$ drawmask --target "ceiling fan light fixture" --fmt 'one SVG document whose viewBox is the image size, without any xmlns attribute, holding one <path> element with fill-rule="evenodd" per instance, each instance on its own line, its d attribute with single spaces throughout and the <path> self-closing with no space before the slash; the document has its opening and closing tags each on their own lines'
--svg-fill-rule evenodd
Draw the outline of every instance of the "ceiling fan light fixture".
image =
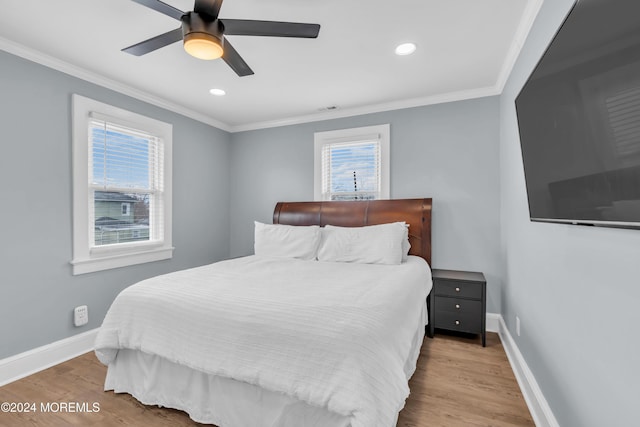
<svg viewBox="0 0 640 427">
<path fill-rule="evenodd" d="M 223 0 L 195 0 L 193 11 L 184 12 L 160 0 L 133 0 L 138 3 L 181 22 L 181 27 L 164 33 L 122 49 L 122 51 L 137 56 L 141 56 L 174 43 L 182 39 L 185 51 L 196 58 L 206 60 L 221 58 L 239 77 L 254 75 L 253 71 L 231 44 L 225 39 L 225 32 L 230 35 L 273 37 L 317 38 L 320 28 L 319 24 L 292 22 L 268 21 L 233 19 L 217 19 Z"/>
<path fill-rule="evenodd" d="M 216 37 L 206 33 L 194 32 L 184 35 L 184 48 L 187 53 L 196 58 L 204 60 L 212 60 L 220 58 L 224 53 L 221 41 Z"/>
</svg>

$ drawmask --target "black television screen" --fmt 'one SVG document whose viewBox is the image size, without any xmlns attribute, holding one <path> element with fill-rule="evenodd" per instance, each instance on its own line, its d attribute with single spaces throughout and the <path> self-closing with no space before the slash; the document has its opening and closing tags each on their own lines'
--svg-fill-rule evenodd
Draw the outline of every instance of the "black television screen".
<svg viewBox="0 0 640 427">
<path fill-rule="evenodd" d="M 531 220 L 618 227 L 640 227 L 640 0 L 578 0 L 571 10 L 516 99 L 516 106 Z"/>
</svg>

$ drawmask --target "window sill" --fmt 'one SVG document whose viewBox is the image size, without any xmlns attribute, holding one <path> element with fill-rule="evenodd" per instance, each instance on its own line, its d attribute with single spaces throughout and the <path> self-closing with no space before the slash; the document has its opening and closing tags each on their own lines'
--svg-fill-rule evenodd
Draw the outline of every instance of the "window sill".
<svg viewBox="0 0 640 427">
<path fill-rule="evenodd" d="M 171 259 L 174 247 L 161 247 L 159 248 L 142 250 L 135 252 L 131 252 L 116 254 L 84 259 L 75 259 L 71 261 L 72 267 L 72 274 L 77 275 L 134 265 L 162 260 Z"/>
</svg>

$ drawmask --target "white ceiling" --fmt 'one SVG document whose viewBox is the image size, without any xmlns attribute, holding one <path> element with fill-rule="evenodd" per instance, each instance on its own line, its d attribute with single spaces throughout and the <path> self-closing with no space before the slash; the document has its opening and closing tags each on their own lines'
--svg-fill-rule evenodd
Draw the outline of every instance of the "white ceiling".
<svg viewBox="0 0 640 427">
<path fill-rule="evenodd" d="M 256 74 L 240 78 L 222 60 L 203 61 L 190 57 L 179 42 L 138 58 L 122 52 L 122 48 L 179 27 L 179 22 L 129 0 L 2 0 L 0 17 L 0 48 L 83 77 L 230 131 L 236 131 L 347 115 L 499 93 L 542 0 L 377 0 L 224 0 L 220 18 L 272 20 L 317 23 L 321 25 L 318 39 L 305 39 L 229 36 L 229 40 Z M 416 43 L 419 49 L 412 55 L 403 57 L 394 55 L 395 45 L 409 41 Z M 182 11 L 193 10 L 193 0 L 164 0 Z M 228 95 L 218 98 L 209 94 L 210 88 L 223 88 Z M 337 106 L 338 110 L 320 111 L 330 106 Z"/>
</svg>

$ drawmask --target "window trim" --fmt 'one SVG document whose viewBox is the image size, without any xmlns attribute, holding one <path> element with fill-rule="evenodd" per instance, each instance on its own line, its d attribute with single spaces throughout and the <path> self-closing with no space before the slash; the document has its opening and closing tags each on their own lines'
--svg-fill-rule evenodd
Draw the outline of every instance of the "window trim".
<svg viewBox="0 0 640 427">
<path fill-rule="evenodd" d="M 73 254 L 71 262 L 73 275 L 82 274 L 172 258 L 173 249 L 172 238 L 172 125 L 135 113 L 78 95 L 73 93 L 72 100 L 72 154 L 73 184 Z M 109 247 L 91 247 L 89 240 L 89 130 L 88 121 L 92 114 L 104 115 L 121 124 L 127 124 L 148 131 L 161 138 L 164 149 L 164 228 L 162 241 L 124 243 Z"/>
<path fill-rule="evenodd" d="M 355 128 L 318 132 L 314 132 L 314 200 L 319 201 L 323 201 L 322 186 L 322 152 L 323 146 L 333 143 L 344 142 L 355 142 L 369 140 L 376 137 L 380 144 L 380 195 L 379 200 L 390 199 L 390 124 L 377 125 Z"/>
</svg>

